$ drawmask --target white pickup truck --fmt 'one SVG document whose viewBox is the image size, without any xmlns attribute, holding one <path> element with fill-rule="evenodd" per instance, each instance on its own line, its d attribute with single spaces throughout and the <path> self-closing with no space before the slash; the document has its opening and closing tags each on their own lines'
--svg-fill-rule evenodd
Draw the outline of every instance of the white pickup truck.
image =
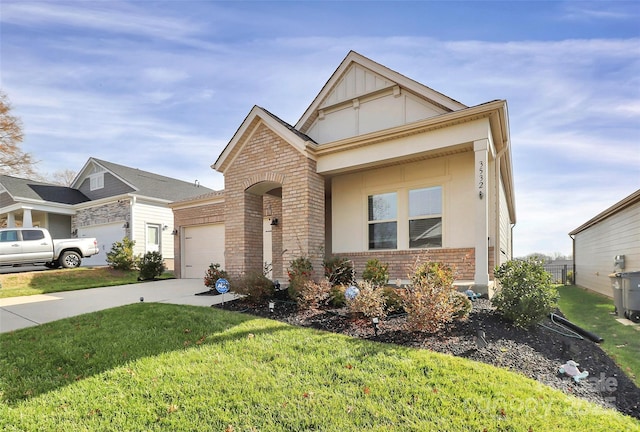
<svg viewBox="0 0 640 432">
<path fill-rule="evenodd" d="M 41 228 L 2 228 L 0 232 L 0 266 L 31 265 L 44 265 L 50 268 L 74 268 L 80 266 L 82 258 L 94 255 L 99 252 L 97 240 L 93 238 L 52 239 L 48 230 Z"/>
</svg>

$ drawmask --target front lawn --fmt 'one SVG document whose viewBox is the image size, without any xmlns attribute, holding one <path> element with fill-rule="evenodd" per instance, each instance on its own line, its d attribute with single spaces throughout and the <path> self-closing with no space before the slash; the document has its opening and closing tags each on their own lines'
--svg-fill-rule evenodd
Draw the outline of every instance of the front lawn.
<svg viewBox="0 0 640 432">
<path fill-rule="evenodd" d="M 138 283 L 139 271 L 126 271 L 114 270 L 108 267 L 89 268 L 81 267 L 74 269 L 64 269 L 4 274 L 0 275 L 0 298 L 43 294 L 92 288 Z M 173 272 L 164 273 L 163 278 L 173 278 Z"/>
<path fill-rule="evenodd" d="M 0 335 L 0 429 L 37 431 L 82 430 L 120 431 L 125 430 L 299 431 L 308 430 L 337 431 L 385 430 L 560 431 L 588 430 L 593 431 L 640 431 L 639 421 L 564 394 L 515 373 L 460 358 L 291 326 L 283 323 L 217 309 L 149 303 L 138 303 Z"/>
<path fill-rule="evenodd" d="M 573 286 L 562 286 L 558 287 L 560 295 L 559 304 L 560 309 L 568 319 L 581 327 L 602 337 L 605 341 L 600 344 L 605 351 L 627 374 L 633 380 L 635 384 L 640 386 L 640 333 L 639 326 L 626 326 L 617 321 L 618 316 L 614 315 L 614 305 L 612 299 L 590 291 Z"/>
</svg>

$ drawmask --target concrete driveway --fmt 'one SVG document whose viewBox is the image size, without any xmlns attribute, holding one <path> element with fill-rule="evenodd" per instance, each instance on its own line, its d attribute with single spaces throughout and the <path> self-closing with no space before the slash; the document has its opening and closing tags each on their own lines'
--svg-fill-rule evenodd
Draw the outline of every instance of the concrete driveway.
<svg viewBox="0 0 640 432">
<path fill-rule="evenodd" d="M 214 304 L 232 300 L 236 297 L 230 293 L 214 296 L 199 296 L 195 295 L 208 290 L 201 279 L 169 279 L 165 280 L 126 285 L 62 292 L 48 294 L 0 299 L 0 333 L 16 330 L 74 316 L 138 302 L 143 298 L 145 302 L 154 302 L 209 307 Z"/>
</svg>

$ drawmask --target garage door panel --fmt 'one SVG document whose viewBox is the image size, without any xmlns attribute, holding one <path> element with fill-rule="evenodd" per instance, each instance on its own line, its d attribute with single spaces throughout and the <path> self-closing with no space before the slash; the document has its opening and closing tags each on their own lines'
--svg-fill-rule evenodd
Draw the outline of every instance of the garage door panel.
<svg viewBox="0 0 640 432">
<path fill-rule="evenodd" d="M 126 233 L 121 221 L 120 223 L 93 226 L 89 227 L 83 227 L 78 229 L 78 238 L 96 238 L 98 243 L 99 253 L 91 257 L 82 259 L 82 266 L 103 266 L 108 265 L 106 259 L 106 254 L 111 251 L 113 243 L 122 241 Z"/>
<path fill-rule="evenodd" d="M 209 225 L 186 227 L 184 230 L 184 239 L 182 252 L 183 260 L 183 278 L 203 278 L 210 264 L 215 263 L 219 263 L 223 269 L 225 264 L 224 253 L 224 249 L 225 235 L 224 224 L 211 224 Z"/>
</svg>

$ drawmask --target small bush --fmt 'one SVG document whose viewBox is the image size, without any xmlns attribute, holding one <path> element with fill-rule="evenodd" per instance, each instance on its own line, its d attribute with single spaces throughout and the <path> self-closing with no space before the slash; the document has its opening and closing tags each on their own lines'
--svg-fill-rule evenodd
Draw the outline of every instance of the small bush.
<svg viewBox="0 0 640 432">
<path fill-rule="evenodd" d="M 247 300 L 253 303 L 260 303 L 273 296 L 274 292 L 274 287 L 273 282 L 262 273 L 258 271 L 249 272 L 242 276 L 233 280 L 231 283 L 232 289 L 235 293 L 246 296 Z"/>
<path fill-rule="evenodd" d="M 221 278 L 228 279 L 228 275 L 226 271 L 222 269 L 220 263 L 211 263 L 208 268 L 205 274 L 204 279 L 204 285 L 211 290 L 215 289 L 215 285 L 217 280 Z"/>
<path fill-rule="evenodd" d="M 332 285 L 328 279 L 324 279 L 319 282 L 308 281 L 304 284 L 299 294 L 300 294 L 297 300 L 298 305 L 303 308 L 312 309 L 316 309 L 328 305 L 332 298 Z"/>
<path fill-rule="evenodd" d="M 111 251 L 107 253 L 106 260 L 110 267 L 116 270 L 121 270 L 128 271 L 136 268 L 136 258 L 133 253 L 133 248 L 136 242 L 125 236 L 122 241 L 116 242 L 112 244 Z"/>
<path fill-rule="evenodd" d="M 309 258 L 307 257 L 299 257 L 290 262 L 288 270 L 288 277 L 289 281 L 288 294 L 292 300 L 297 301 L 300 295 L 300 293 L 306 282 L 312 280 L 313 276 L 313 267 Z"/>
<path fill-rule="evenodd" d="M 150 280 L 154 279 L 162 274 L 166 269 L 164 263 L 163 258 L 160 252 L 155 251 L 151 252 L 147 252 L 138 262 L 139 274 L 139 280 Z"/>
<path fill-rule="evenodd" d="M 397 289 L 391 286 L 387 286 L 382 289 L 382 293 L 386 310 L 388 314 L 399 313 L 403 311 L 402 298 Z"/>
<path fill-rule="evenodd" d="M 495 269 L 494 276 L 500 283 L 500 289 L 491 302 L 503 316 L 514 323 L 517 327 L 526 328 L 541 322 L 545 317 L 555 309 L 558 297 L 558 293 L 552 284 L 552 275 L 545 270 L 542 261 L 530 256 L 527 260 L 512 260 L 504 263 Z"/>
<path fill-rule="evenodd" d="M 352 261 L 347 258 L 338 256 L 334 256 L 327 259 L 323 262 L 325 276 L 333 286 L 338 285 L 350 285 L 355 283 L 355 270 Z"/>
<path fill-rule="evenodd" d="M 388 268 L 388 264 L 382 263 L 377 259 L 372 259 L 367 261 L 365 268 L 362 275 L 364 281 L 369 282 L 375 286 L 379 287 L 384 286 L 388 283 L 389 277 Z"/>
<path fill-rule="evenodd" d="M 337 308 L 344 307 L 346 304 L 345 290 L 346 292 L 347 286 L 345 285 L 336 285 L 331 288 L 331 297 L 329 301 L 330 305 Z"/>
<path fill-rule="evenodd" d="M 407 326 L 412 330 L 420 330 L 430 332 L 437 332 L 454 319 L 465 317 L 471 309 L 469 300 L 463 298 L 453 285 L 454 276 L 451 268 L 440 263 L 425 263 L 417 267 L 411 277 L 412 284 L 402 291 L 403 306 L 407 314 Z"/>
<path fill-rule="evenodd" d="M 385 303 L 385 299 L 383 294 L 383 290 L 372 283 L 367 281 L 364 281 L 358 284 L 359 292 L 357 296 L 352 300 L 347 300 L 347 306 L 352 313 L 361 314 L 369 318 L 377 317 L 382 318 L 386 317 Z"/>
</svg>

